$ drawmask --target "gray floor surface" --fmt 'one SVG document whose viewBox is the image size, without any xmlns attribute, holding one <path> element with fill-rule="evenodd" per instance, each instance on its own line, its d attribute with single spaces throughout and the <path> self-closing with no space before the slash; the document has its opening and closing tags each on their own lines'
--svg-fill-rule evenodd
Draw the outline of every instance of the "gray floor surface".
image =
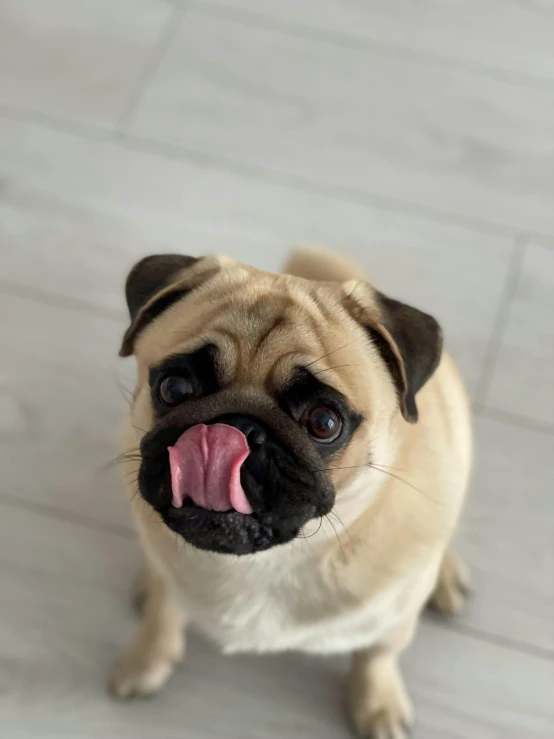
<svg viewBox="0 0 554 739">
<path fill-rule="evenodd" d="M 1 739 L 252 739 L 349 737 L 340 702 L 345 660 L 315 660 L 300 656 L 223 658 L 197 637 L 191 640 L 187 661 L 165 691 L 153 701 L 120 705 L 107 699 L 103 686 L 109 665 L 135 626 L 127 595 L 140 558 L 112 460 L 117 453 L 117 437 L 132 369 L 115 356 L 126 323 L 121 284 L 135 259 L 151 251 L 222 252 L 264 268 L 278 269 L 292 243 L 322 243 L 361 260 L 384 291 L 433 312 L 444 326 L 448 346 L 466 378 L 475 406 L 477 459 L 471 494 L 457 540 L 473 570 L 475 592 L 464 614 L 449 623 L 427 617 L 403 663 L 417 710 L 416 739 L 553 739 L 554 727 L 554 4 L 549 0 L 218 0 L 2 0 L 0 7 L 0 732 Z"/>
</svg>

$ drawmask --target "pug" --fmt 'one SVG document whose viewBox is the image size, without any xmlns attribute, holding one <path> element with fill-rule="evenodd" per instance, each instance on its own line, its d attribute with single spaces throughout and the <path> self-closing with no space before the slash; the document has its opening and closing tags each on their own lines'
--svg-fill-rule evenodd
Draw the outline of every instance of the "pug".
<svg viewBox="0 0 554 739">
<path fill-rule="evenodd" d="M 441 328 L 432 316 L 389 297 L 372 285 L 359 268 L 334 255 L 305 250 L 295 252 L 283 274 L 270 274 L 225 258 L 197 258 L 178 255 L 148 256 L 131 269 L 125 288 L 131 322 L 123 339 L 120 355 L 137 357 L 137 384 L 125 431 L 124 476 L 146 563 L 141 582 L 144 603 L 140 628 L 114 667 L 109 684 L 114 695 L 123 698 L 156 693 L 184 656 L 186 627 L 194 625 L 226 653 L 295 650 L 323 654 L 348 652 L 353 655 L 347 693 L 351 724 L 361 738 L 396 739 L 406 736 L 412 723 L 412 709 L 399 671 L 398 657 L 412 639 L 422 608 L 429 602 L 443 613 L 456 613 L 462 606 L 467 587 L 467 571 L 449 547 L 468 483 L 471 463 L 471 426 L 468 399 L 454 362 L 442 347 Z"/>
</svg>

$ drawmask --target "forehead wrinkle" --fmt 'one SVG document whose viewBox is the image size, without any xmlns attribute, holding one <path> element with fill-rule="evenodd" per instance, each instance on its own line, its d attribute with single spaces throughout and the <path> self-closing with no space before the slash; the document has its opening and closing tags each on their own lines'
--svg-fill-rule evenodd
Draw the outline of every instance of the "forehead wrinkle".
<svg viewBox="0 0 554 739">
<path fill-rule="evenodd" d="M 279 354 L 274 360 L 267 374 L 267 382 L 271 385 L 276 388 L 286 383 L 288 379 L 285 374 L 289 375 L 293 373 L 295 367 L 307 367 L 312 364 L 316 364 L 322 358 L 328 354 L 328 344 L 325 340 L 326 334 L 319 331 L 313 331 L 311 332 L 303 331 L 301 335 L 293 338 L 303 340 L 292 349 L 290 345 L 292 340 L 287 340 L 285 352 Z M 291 357 L 296 357 L 297 360 L 294 366 L 287 371 L 283 367 Z M 280 339 L 284 338 L 280 330 Z M 282 376 L 277 380 L 278 375 Z"/>
<path fill-rule="evenodd" d="M 295 353 L 299 358 L 299 366 L 327 353 L 329 334 L 334 332 L 338 317 L 331 312 L 330 307 L 324 306 L 318 296 L 304 289 L 297 289 L 295 285 L 287 285 L 283 292 L 274 289 L 252 294 L 257 285 L 253 284 L 249 295 L 233 295 L 225 284 L 212 297 L 209 306 L 204 306 L 190 327 L 186 342 L 189 346 L 192 339 L 212 341 L 219 346 L 219 370 L 226 385 L 238 382 L 262 386 L 268 382 L 273 383 L 283 361 Z M 304 341 L 292 351 L 290 342 L 301 337 Z M 274 357 L 285 349 L 286 353 Z"/>
<path fill-rule="evenodd" d="M 317 325 L 317 330 L 311 338 L 317 340 L 318 351 L 314 351 L 315 343 L 304 349 L 298 366 L 302 366 L 323 383 L 338 390 L 347 396 L 356 391 L 360 381 L 360 376 L 364 377 L 364 367 L 358 350 L 359 346 L 356 337 L 352 337 L 348 330 L 348 326 L 342 326 L 342 330 L 339 335 L 335 329 L 341 327 L 340 318 L 332 328 L 328 326 Z M 276 365 L 273 370 L 279 370 Z"/>
<path fill-rule="evenodd" d="M 252 363 L 259 365 L 269 365 L 266 371 L 266 381 L 273 385 L 280 365 L 292 356 L 298 357 L 300 363 L 304 363 L 307 357 L 317 357 L 319 352 L 325 353 L 325 343 L 321 333 L 318 329 L 319 325 L 312 313 L 307 311 L 305 305 L 300 306 L 294 301 L 281 320 L 275 319 L 270 331 L 266 331 L 262 341 L 258 342 L 252 354 Z M 270 366 L 272 354 L 274 358 Z"/>
<path fill-rule="evenodd" d="M 330 301 L 332 305 L 328 305 L 324 302 L 323 295 L 315 291 L 310 294 L 311 301 L 316 308 L 322 318 L 326 321 L 331 323 L 335 323 L 337 319 L 336 311 L 337 305 L 335 300 Z"/>
<path fill-rule="evenodd" d="M 210 310 L 204 313 L 199 330 L 205 331 L 212 322 L 223 317 L 226 322 L 224 326 L 209 326 L 213 330 L 224 330 L 231 331 L 230 325 L 233 320 L 238 324 L 247 321 L 253 324 L 264 321 L 264 326 L 258 330 L 264 332 L 269 336 L 272 328 L 277 328 L 279 323 L 277 314 L 279 310 L 282 318 L 294 324 L 299 323 L 308 323 L 315 334 L 322 323 L 333 318 L 332 313 L 319 302 L 316 296 L 302 290 L 294 289 L 289 285 L 284 293 L 274 290 L 257 293 L 252 301 L 252 295 L 243 296 L 234 294 L 227 289 L 230 285 L 223 285 L 220 294 L 212 297 Z M 262 343 L 261 336 L 257 340 Z M 252 288 L 256 287 L 255 283 Z"/>
<path fill-rule="evenodd" d="M 287 319 L 284 315 L 278 315 L 273 321 L 261 334 L 255 344 L 254 349 L 254 354 L 257 354 L 261 351 L 264 344 L 272 335 L 277 329 L 286 327 L 285 326 L 289 323 Z"/>
<path fill-rule="evenodd" d="M 241 362 L 241 342 L 239 336 L 234 332 L 228 329 L 222 327 L 210 329 L 211 338 L 217 346 L 219 350 L 217 362 L 217 368 L 220 382 L 225 385 L 230 384 L 236 375 Z M 216 338 L 224 340 L 218 342 Z"/>
<path fill-rule="evenodd" d="M 250 371 L 260 377 L 265 370 L 264 385 L 276 391 L 286 384 L 297 367 L 304 367 L 326 355 L 329 350 L 329 336 L 335 337 L 337 318 L 327 311 L 323 312 L 310 295 L 304 294 L 302 302 L 293 301 L 286 313 L 285 322 L 276 321 L 272 331 L 268 331 L 264 337 L 264 346 L 259 343 L 251 357 Z M 334 383 L 329 383 L 342 390 L 345 384 L 333 376 Z M 291 350 L 291 340 L 302 338 L 302 342 Z M 287 337 L 287 326 L 290 326 L 291 338 Z M 333 319 L 332 326 L 328 324 L 327 316 Z M 292 366 L 291 357 L 296 357 L 297 361 Z M 270 365 L 272 353 L 275 357 Z M 280 352 L 286 348 L 286 352 Z"/>
<path fill-rule="evenodd" d="M 240 346 L 244 359 L 253 364 L 260 354 L 264 353 L 271 340 L 279 341 L 287 330 L 293 335 L 297 328 L 308 325 L 313 335 L 315 331 L 315 322 L 312 315 L 305 310 L 306 305 L 301 305 L 288 293 L 265 293 L 255 295 L 253 300 L 237 298 L 227 300 L 212 313 L 208 319 L 219 318 L 215 326 L 210 327 L 210 331 L 230 334 Z"/>
</svg>

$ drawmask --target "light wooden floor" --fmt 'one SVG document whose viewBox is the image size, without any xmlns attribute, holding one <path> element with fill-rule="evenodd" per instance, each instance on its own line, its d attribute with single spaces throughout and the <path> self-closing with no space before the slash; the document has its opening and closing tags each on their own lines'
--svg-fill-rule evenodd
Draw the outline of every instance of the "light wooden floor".
<svg viewBox="0 0 554 739">
<path fill-rule="evenodd" d="M 135 625 L 127 595 L 140 558 L 114 468 L 124 389 L 131 386 L 132 366 L 115 359 L 125 322 L 121 283 L 132 261 L 151 251 L 223 252 L 265 268 L 278 268 L 293 242 L 322 242 L 363 260 L 381 287 L 436 314 L 471 389 L 476 411 L 477 464 L 458 545 L 473 568 L 475 593 L 466 612 L 452 623 L 426 618 L 404 667 L 417 708 L 416 739 L 553 739 L 554 730 L 554 4 L 549 0 L 332 0 L 2 0 L 0 7 L 0 732 L 1 739 L 254 739 L 347 737 L 339 692 L 344 660 L 315 661 L 301 656 L 224 658 L 193 637 L 187 663 L 159 699 L 135 704 L 113 704 L 104 693 L 105 672 Z"/>
</svg>

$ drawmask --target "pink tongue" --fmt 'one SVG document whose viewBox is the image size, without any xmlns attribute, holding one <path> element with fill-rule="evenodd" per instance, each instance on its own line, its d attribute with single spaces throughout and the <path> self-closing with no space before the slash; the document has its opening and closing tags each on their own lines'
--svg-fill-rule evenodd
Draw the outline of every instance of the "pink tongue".
<svg viewBox="0 0 554 739">
<path fill-rule="evenodd" d="M 192 427 L 181 435 L 174 446 L 168 447 L 170 463 L 173 500 L 173 506 L 181 508 L 185 498 L 190 497 L 195 504 L 208 510 L 223 511 L 233 509 L 244 514 L 251 514 L 253 510 L 245 494 L 240 481 L 240 468 L 249 454 L 249 446 L 246 438 L 242 432 L 236 428 L 225 424 L 210 425 L 200 424 Z"/>
</svg>

